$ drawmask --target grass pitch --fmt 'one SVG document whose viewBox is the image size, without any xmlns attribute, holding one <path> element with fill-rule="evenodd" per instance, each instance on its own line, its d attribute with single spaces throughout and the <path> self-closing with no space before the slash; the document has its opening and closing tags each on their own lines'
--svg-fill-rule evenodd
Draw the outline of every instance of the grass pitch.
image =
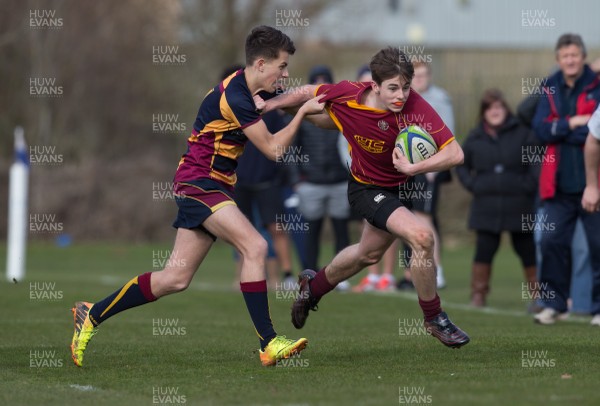
<svg viewBox="0 0 600 406">
<path fill-rule="evenodd" d="M 229 247 L 217 243 L 198 273 L 189 290 L 118 315 L 106 322 L 91 342 L 81 369 L 71 363 L 69 348 L 73 325 L 70 308 L 75 300 L 97 301 L 121 286 L 133 276 L 154 269 L 170 246 L 112 244 L 80 245 L 60 249 L 50 245 L 34 244 L 28 249 L 27 280 L 17 284 L 0 282 L 0 405 L 139 405 L 166 404 L 211 405 L 378 405 L 409 404 L 458 405 L 600 405 L 598 386 L 600 375 L 600 329 L 591 327 L 585 317 L 551 326 L 536 326 L 524 312 L 526 304 L 521 298 L 522 275 L 514 254 L 504 247 L 497 256 L 488 312 L 468 308 L 470 247 L 445 252 L 444 263 L 449 287 L 441 292 L 443 304 L 453 320 L 471 335 L 472 343 L 458 350 L 448 349 L 422 331 L 415 321 L 422 317 L 414 294 L 354 294 L 332 293 L 321 301 L 319 311 L 311 315 L 304 330 L 296 331 L 290 323 L 290 296 L 271 293 L 271 311 L 277 331 L 290 337 L 308 337 L 310 344 L 300 357 L 274 368 L 261 368 L 255 348 L 259 347 L 241 295 L 232 289 L 233 263 Z M 0 261 L 5 261 L 5 250 L 1 250 Z"/>
</svg>

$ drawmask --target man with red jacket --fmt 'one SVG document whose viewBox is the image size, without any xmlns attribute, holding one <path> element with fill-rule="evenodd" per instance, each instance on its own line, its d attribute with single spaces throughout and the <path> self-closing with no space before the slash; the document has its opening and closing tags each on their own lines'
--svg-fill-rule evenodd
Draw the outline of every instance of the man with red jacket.
<svg viewBox="0 0 600 406">
<path fill-rule="evenodd" d="M 587 213 L 581 206 L 582 195 L 586 184 L 583 149 L 588 131 L 587 123 L 600 101 L 600 80 L 585 62 L 586 52 L 584 43 L 578 34 L 564 34 L 558 39 L 555 49 L 559 71 L 547 79 L 533 121 L 533 127 L 537 135 L 546 146 L 540 177 L 540 195 L 547 216 L 544 220 L 548 226 L 541 243 L 542 262 L 540 280 L 541 296 L 545 309 L 534 317 L 539 324 L 553 324 L 557 319 L 566 318 L 571 276 L 571 243 L 577 219 L 581 218 L 589 244 L 592 269 L 592 325 L 600 325 L 600 234 L 600 213 Z"/>
</svg>

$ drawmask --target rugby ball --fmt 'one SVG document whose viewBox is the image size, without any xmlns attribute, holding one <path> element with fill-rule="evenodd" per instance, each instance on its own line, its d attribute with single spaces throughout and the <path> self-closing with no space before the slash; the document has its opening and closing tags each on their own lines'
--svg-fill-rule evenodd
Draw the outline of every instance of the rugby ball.
<svg viewBox="0 0 600 406">
<path fill-rule="evenodd" d="M 418 125 L 410 125 L 401 130 L 396 139 L 395 146 L 399 148 L 403 155 L 406 156 L 411 163 L 416 163 L 429 158 L 439 151 L 432 136 L 426 131 Z"/>
</svg>

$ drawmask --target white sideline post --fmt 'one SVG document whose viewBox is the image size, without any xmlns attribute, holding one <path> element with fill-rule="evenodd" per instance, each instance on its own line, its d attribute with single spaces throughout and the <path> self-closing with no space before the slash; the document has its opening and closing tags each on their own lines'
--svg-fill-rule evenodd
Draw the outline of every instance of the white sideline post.
<svg viewBox="0 0 600 406">
<path fill-rule="evenodd" d="M 25 275 L 25 260 L 26 256 L 28 201 L 29 157 L 25 141 L 23 128 L 19 126 L 14 129 L 14 139 L 15 161 L 10 167 L 9 182 L 8 227 L 7 250 L 7 265 L 6 276 L 8 281 L 13 282 L 18 282 L 24 279 Z"/>
</svg>

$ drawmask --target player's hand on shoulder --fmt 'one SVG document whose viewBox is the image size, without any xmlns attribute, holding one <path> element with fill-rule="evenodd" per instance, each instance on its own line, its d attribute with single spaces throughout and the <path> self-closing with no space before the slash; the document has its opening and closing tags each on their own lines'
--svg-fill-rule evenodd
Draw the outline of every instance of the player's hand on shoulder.
<svg viewBox="0 0 600 406">
<path fill-rule="evenodd" d="M 267 109 L 267 105 L 265 101 L 262 97 L 257 94 L 253 96 L 253 99 L 255 104 L 256 110 L 259 114 L 263 114 L 267 112 L 266 107 Z"/>
<path fill-rule="evenodd" d="M 392 154 L 393 160 L 393 164 L 396 170 L 400 172 L 409 176 L 414 176 L 413 169 L 414 165 L 408 160 L 398 147 L 395 147 Z"/>
<path fill-rule="evenodd" d="M 305 102 L 301 109 L 303 109 L 305 114 L 317 114 L 322 112 L 325 106 L 325 102 L 319 101 L 325 96 L 323 95 L 319 95 Z"/>
</svg>

